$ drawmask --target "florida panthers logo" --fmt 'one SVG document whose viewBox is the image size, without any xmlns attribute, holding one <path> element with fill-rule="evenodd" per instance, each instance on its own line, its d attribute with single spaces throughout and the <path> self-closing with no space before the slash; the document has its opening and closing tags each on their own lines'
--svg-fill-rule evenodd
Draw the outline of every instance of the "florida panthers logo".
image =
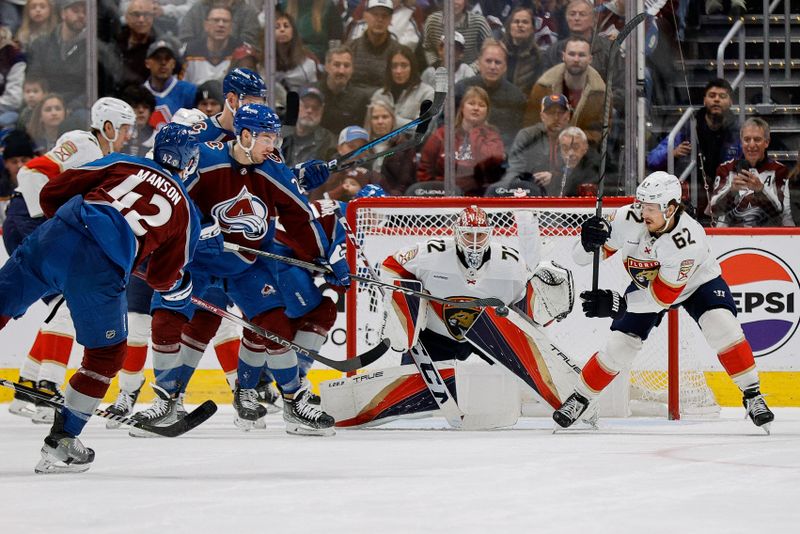
<svg viewBox="0 0 800 534">
<path fill-rule="evenodd" d="M 236 197 L 236 198 L 224 201 L 215 205 L 211 210 L 211 214 L 217 218 L 225 233 L 241 233 L 250 240 L 258 240 L 266 235 L 268 228 L 268 209 L 265 203 L 259 198 L 251 194 L 245 185 Z"/>
<path fill-rule="evenodd" d="M 660 262 L 653 260 L 641 260 L 630 257 L 625 258 L 625 268 L 636 285 L 643 289 L 647 288 L 649 284 L 658 274 L 660 267 Z"/>
<path fill-rule="evenodd" d="M 445 304 L 442 309 L 442 319 L 448 331 L 453 338 L 460 341 L 464 339 L 466 333 L 472 326 L 482 312 L 482 308 L 455 308 Z M 464 301 L 475 300 L 471 297 L 450 297 L 451 300 Z"/>
</svg>

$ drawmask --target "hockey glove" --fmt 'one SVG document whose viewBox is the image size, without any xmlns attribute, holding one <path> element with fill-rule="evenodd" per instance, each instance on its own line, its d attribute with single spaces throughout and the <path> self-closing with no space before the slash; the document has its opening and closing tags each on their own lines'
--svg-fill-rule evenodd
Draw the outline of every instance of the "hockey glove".
<svg viewBox="0 0 800 534">
<path fill-rule="evenodd" d="M 593 216 L 582 223 L 581 228 L 581 245 L 586 252 L 592 253 L 601 248 L 609 238 L 611 233 L 611 228 L 609 224 L 604 218 Z"/>
<path fill-rule="evenodd" d="M 302 188 L 306 191 L 312 190 L 320 186 L 326 181 L 330 174 L 327 164 L 320 160 L 310 160 L 296 165 L 292 170 Z"/>
<path fill-rule="evenodd" d="M 179 311 L 189 305 L 191 301 L 192 291 L 193 287 L 189 271 L 184 271 L 183 278 L 172 289 L 160 293 L 163 306 L 167 309 L 174 311 Z"/>
<path fill-rule="evenodd" d="M 583 310 L 586 317 L 596 317 L 600 318 L 609 317 L 616 320 L 626 312 L 627 305 L 624 297 L 615 291 L 599 289 L 591 291 L 585 291 L 580 294 L 580 298 L 583 300 L 582 305 Z"/>
<path fill-rule="evenodd" d="M 224 239 L 221 233 L 221 230 L 216 217 L 214 217 L 212 222 L 205 225 L 201 228 L 199 239 L 196 251 L 198 252 L 216 256 L 220 254 L 224 251 Z"/>
<path fill-rule="evenodd" d="M 350 277 L 349 266 L 346 260 L 344 248 L 342 244 L 338 244 L 334 249 L 328 261 L 330 267 L 332 272 L 325 275 L 325 280 L 335 289 L 340 288 L 345 291 L 350 285 L 351 281 Z"/>
</svg>

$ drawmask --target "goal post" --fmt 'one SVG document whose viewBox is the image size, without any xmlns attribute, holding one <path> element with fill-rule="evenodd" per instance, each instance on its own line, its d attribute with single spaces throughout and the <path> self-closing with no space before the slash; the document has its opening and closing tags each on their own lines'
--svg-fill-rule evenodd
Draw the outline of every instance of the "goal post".
<svg viewBox="0 0 800 534">
<path fill-rule="evenodd" d="M 346 215 L 359 247 L 372 266 L 378 267 L 385 258 L 399 249 L 432 238 L 452 235 L 452 226 L 459 212 L 470 205 L 477 205 L 486 211 L 494 228 L 493 239 L 510 246 L 519 247 L 515 214 L 523 211 L 532 213 L 539 223 L 541 260 L 554 260 L 573 271 L 577 293 L 591 288 L 591 266 L 579 266 L 572 260 L 571 251 L 583 221 L 595 214 L 595 199 L 590 197 L 555 198 L 383 197 L 358 199 L 349 203 Z M 624 372 L 630 376 L 630 404 L 632 412 L 678 419 L 683 414 L 705 414 L 718 412 L 719 408 L 705 380 L 704 373 L 691 349 L 700 332 L 685 312 L 672 310 L 651 334 L 631 369 Z M 383 322 L 383 296 L 375 286 L 355 282 L 346 295 L 347 353 L 349 358 L 368 349 L 380 341 Z M 610 320 L 604 319 L 587 319 L 577 306 L 565 320 L 548 327 L 548 334 L 576 363 L 583 364 L 593 353 L 602 348 L 608 336 Z M 630 282 L 618 254 L 601 264 L 600 286 L 622 292 Z M 608 218 L 619 208 L 631 202 L 631 197 L 605 197 L 603 204 L 603 216 Z M 368 272 L 348 240 L 347 258 L 352 272 L 368 277 Z M 373 365 L 384 366 L 400 363 L 388 355 Z"/>
</svg>

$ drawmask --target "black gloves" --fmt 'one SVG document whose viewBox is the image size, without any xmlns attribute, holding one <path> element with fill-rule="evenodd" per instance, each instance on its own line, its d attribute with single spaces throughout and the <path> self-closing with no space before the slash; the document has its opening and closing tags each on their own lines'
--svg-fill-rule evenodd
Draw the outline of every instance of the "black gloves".
<svg viewBox="0 0 800 534">
<path fill-rule="evenodd" d="M 609 317 L 615 319 L 623 315 L 626 311 L 627 306 L 624 297 L 615 291 L 599 289 L 591 291 L 585 291 L 580 294 L 580 298 L 583 300 L 582 305 L 583 310 L 586 317 Z"/>
<path fill-rule="evenodd" d="M 596 216 L 592 216 L 581 224 L 581 242 L 583 249 L 587 252 L 592 253 L 600 249 L 610 236 L 611 232 L 610 224 L 604 219 Z"/>
</svg>

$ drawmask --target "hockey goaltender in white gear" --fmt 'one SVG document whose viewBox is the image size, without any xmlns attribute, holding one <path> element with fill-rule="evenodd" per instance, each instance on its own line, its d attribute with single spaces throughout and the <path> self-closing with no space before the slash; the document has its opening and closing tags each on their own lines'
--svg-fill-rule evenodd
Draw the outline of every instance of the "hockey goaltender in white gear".
<svg viewBox="0 0 800 534">
<path fill-rule="evenodd" d="M 400 416 L 432 411 L 439 408 L 453 428 L 489 428 L 512 425 L 519 415 L 519 395 L 515 377 L 494 367 L 459 366 L 457 372 L 450 366 L 432 363 L 467 359 L 473 352 L 492 363 L 499 363 L 530 387 L 555 408 L 575 389 L 579 371 L 547 338 L 542 326 L 566 316 L 571 310 L 573 302 L 573 283 L 570 271 L 550 262 L 538 262 L 539 238 L 537 222 L 529 212 L 517 213 L 518 235 L 522 236 L 519 249 L 492 240 L 493 229 L 484 210 L 475 205 L 461 211 L 453 228 L 453 236 L 433 239 L 400 250 L 383 261 L 382 274 L 386 280 L 445 299 L 465 301 L 477 298 L 497 297 L 512 310 L 507 318 L 490 308 L 457 308 L 390 291 L 385 295 L 387 316 L 383 334 L 390 339 L 394 350 L 405 353 L 403 363 L 415 363 L 419 372 L 405 365 L 325 383 L 321 387 L 323 406 L 334 414 L 339 426 L 378 425 Z M 468 406 L 483 408 L 483 413 L 470 413 Z M 455 382 L 459 385 L 457 403 L 455 399 Z M 516 398 L 508 398 L 509 392 L 516 392 Z"/>
<path fill-rule="evenodd" d="M 751 348 L 736 317 L 737 310 L 727 283 L 721 278 L 721 270 L 701 225 L 684 212 L 681 202 L 681 185 L 676 176 L 663 172 L 654 172 L 637 187 L 636 203 L 618 208 L 610 225 L 595 217 L 583 222 L 581 242 L 577 243 L 572 256 L 579 265 L 591 264 L 593 250 L 601 250 L 606 258 L 618 251 L 632 280 L 623 297 L 614 291 L 601 289 L 581 293 L 583 310 L 587 317 L 612 317 L 611 331 L 606 347 L 592 356 L 584 367 L 576 390 L 552 416 L 561 427 L 568 427 L 579 417 L 593 399 L 625 368 L 630 366 L 651 330 L 671 307 L 682 306 L 697 323 L 710 346 L 717 352 L 720 363 L 743 393 L 743 404 L 752 422 L 769 433 L 769 426 L 774 417 L 760 392 L 759 378 Z"/>
</svg>

